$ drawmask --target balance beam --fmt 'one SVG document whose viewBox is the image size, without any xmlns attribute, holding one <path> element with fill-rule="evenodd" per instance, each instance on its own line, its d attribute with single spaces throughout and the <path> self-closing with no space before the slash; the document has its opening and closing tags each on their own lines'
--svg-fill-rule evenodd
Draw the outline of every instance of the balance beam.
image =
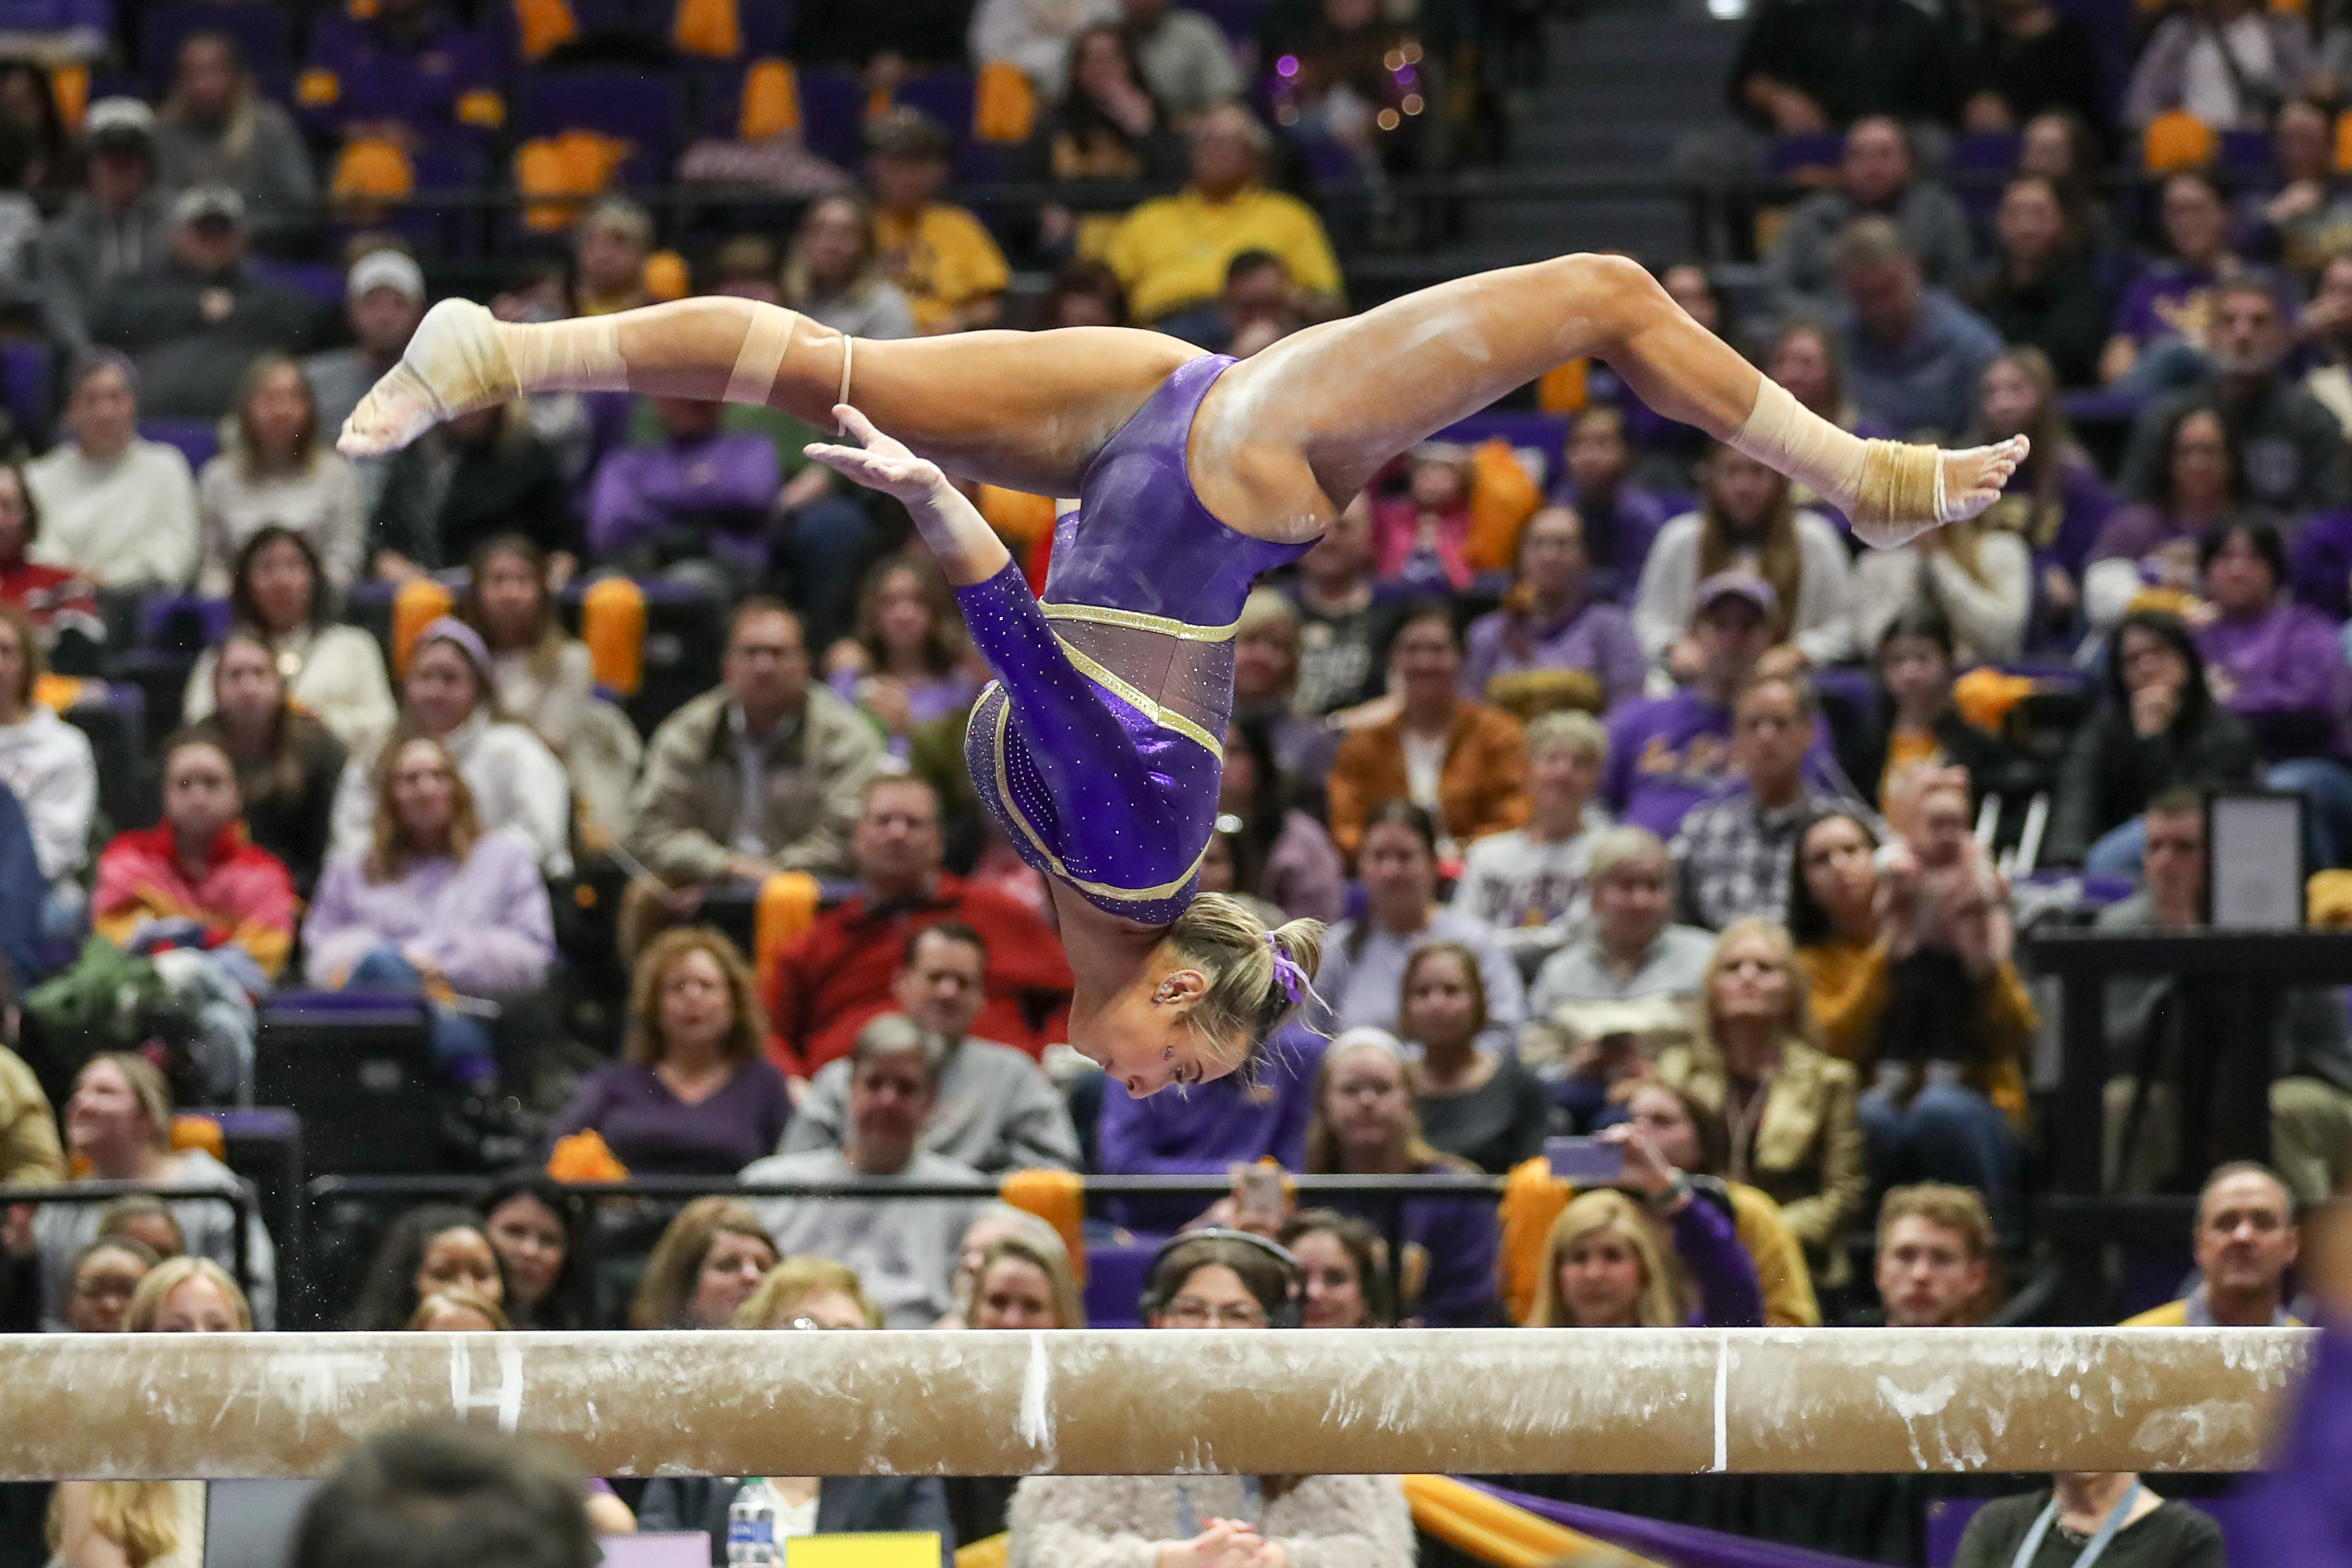
<svg viewBox="0 0 2352 1568">
<path fill-rule="evenodd" d="M 321 1472 L 356 1438 L 418 1418 L 450 1415 L 551 1438 L 594 1474 L 1590 1473 L 2239 1470 L 2256 1468 L 2307 1353 L 2307 1330 L 1834 1329 L 939 1332 L 300 1333 L 0 1336 L 0 1479 L 301 1477 Z"/>
</svg>

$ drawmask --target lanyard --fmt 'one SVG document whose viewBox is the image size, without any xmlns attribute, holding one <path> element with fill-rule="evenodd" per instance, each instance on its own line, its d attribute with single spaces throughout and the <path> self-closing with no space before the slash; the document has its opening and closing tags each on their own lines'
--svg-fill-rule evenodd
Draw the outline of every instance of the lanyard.
<svg viewBox="0 0 2352 1568">
<path fill-rule="evenodd" d="M 2142 1489 L 2136 1480 L 2075 1561 L 2072 1568 L 2092 1568 L 2122 1528 Z M 2060 1504 L 2054 1489 L 2052 1499 L 2031 1528 L 2012 1562 L 2011 1568 L 2028 1568 L 2059 1514 Z"/>
</svg>

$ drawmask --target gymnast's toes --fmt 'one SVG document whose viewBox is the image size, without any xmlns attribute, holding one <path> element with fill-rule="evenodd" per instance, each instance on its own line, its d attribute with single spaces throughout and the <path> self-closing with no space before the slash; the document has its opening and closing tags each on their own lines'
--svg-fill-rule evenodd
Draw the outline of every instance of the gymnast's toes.
<svg viewBox="0 0 2352 1568">
<path fill-rule="evenodd" d="M 1978 517 L 1995 502 L 2031 447 L 2026 437 L 2017 436 L 1992 446 L 1943 453 L 1946 521 L 1958 521 Z"/>
</svg>

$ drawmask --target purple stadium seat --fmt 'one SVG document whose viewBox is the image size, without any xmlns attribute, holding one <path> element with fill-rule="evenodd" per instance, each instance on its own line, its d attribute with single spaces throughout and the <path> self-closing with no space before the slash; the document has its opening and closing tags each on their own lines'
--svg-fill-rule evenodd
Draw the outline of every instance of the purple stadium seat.
<svg viewBox="0 0 2352 1568">
<path fill-rule="evenodd" d="M 631 142 L 649 177 L 666 177 L 684 126 L 681 82 L 665 72 L 612 69 L 571 71 L 533 71 L 523 78 L 512 129 L 519 138 L 551 135 L 569 130 L 589 130 Z"/>
<path fill-rule="evenodd" d="M 917 109 L 942 125 L 961 143 L 971 136 L 976 81 L 970 74 L 958 72 L 934 72 L 908 78 L 899 87 L 893 98 L 894 106 Z"/>
<path fill-rule="evenodd" d="M 1836 168 L 1841 161 L 1843 140 L 1834 132 L 1819 132 L 1781 137 L 1774 142 L 1768 155 L 1768 172 L 1777 178 L 1793 178 L 1802 171 Z"/>
<path fill-rule="evenodd" d="M 309 295 L 327 306 L 340 308 L 344 300 L 344 268 L 335 264 L 290 262 L 255 256 L 248 262 L 253 272 L 265 279 Z"/>
<path fill-rule="evenodd" d="M 863 127 L 866 106 L 866 91 L 855 78 L 836 73 L 809 72 L 798 77 L 803 142 L 811 152 L 853 171 L 861 166 Z"/>
<path fill-rule="evenodd" d="M 1089 1246 L 1087 1256 L 1087 1278 L 1083 1294 L 1088 1324 L 1095 1328 L 1141 1327 L 1138 1304 L 1158 1243 L 1140 1242 L 1129 1245 Z"/>
<path fill-rule="evenodd" d="M 2271 137 L 2265 131 L 2226 131 L 2221 134 L 2216 164 L 2218 173 L 2247 174 L 2267 173 L 2273 167 L 2274 156 Z"/>
<path fill-rule="evenodd" d="M 1439 433 L 1433 438 L 1474 447 L 1497 437 L 1516 448 L 1532 449 L 1541 454 L 1544 468 L 1538 480 L 1547 489 L 1556 478 L 1564 447 L 1569 421 L 1566 416 L 1523 410 L 1488 410 L 1460 421 Z"/>
<path fill-rule="evenodd" d="M 20 434 L 35 439 L 48 429 L 54 415 L 54 355 L 48 344 L 38 340 L 15 340 L 0 345 L 0 396 Z"/>
<path fill-rule="evenodd" d="M 141 421 L 139 434 L 147 438 L 178 447 L 187 458 L 192 468 L 199 469 L 220 449 L 220 434 L 216 422 L 197 418 L 151 418 Z"/>
<path fill-rule="evenodd" d="M 1202 13 L 1216 23 L 1236 47 L 1253 43 L 1257 37 L 1261 20 L 1269 7 L 1265 0 L 1190 0 L 1185 7 Z"/>
<path fill-rule="evenodd" d="M 193 594 L 164 594 L 148 598 L 142 606 L 142 645 L 152 648 L 177 648 L 193 653 L 219 641 L 230 628 L 231 606 L 226 600 Z"/>
<path fill-rule="evenodd" d="M 291 26 L 287 10 L 268 5 L 190 3 L 164 5 L 145 12 L 138 26 L 140 67 L 149 93 L 159 100 L 167 92 L 175 58 L 182 42 L 194 32 L 220 32 L 233 38 L 266 95 L 282 99 L 290 81 L 293 58 Z"/>
</svg>

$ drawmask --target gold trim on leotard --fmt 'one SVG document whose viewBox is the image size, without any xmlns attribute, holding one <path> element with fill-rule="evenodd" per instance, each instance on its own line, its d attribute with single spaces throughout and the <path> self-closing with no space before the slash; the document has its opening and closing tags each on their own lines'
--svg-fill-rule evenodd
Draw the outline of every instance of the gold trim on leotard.
<svg viewBox="0 0 2352 1568">
<path fill-rule="evenodd" d="M 1040 601 L 1040 610 L 1048 618 L 1088 622 L 1152 632 L 1189 641 L 1215 643 L 1232 640 L 1237 634 L 1240 619 L 1223 626 L 1205 626 L 1132 611 L 1089 605 Z"/>
<path fill-rule="evenodd" d="M 1057 637 L 1066 658 L 1079 673 L 1133 707 L 1158 724 L 1186 737 L 1208 751 L 1222 764 L 1224 756 L 1222 742 L 1200 724 L 1155 700 L 1064 639 Z"/>
<path fill-rule="evenodd" d="M 1181 890 L 1201 870 L 1211 839 L 1206 839 L 1189 868 L 1175 880 L 1148 889 L 1121 888 L 1076 877 L 1042 838 L 1022 808 L 1010 785 L 1006 750 L 1010 700 L 1000 686 L 992 686 L 997 701 L 991 707 L 985 691 L 974 713 L 992 725 L 991 743 L 997 789 L 1006 813 L 1056 876 L 1080 890 L 1112 899 L 1143 900 L 1168 898 Z"/>
</svg>

